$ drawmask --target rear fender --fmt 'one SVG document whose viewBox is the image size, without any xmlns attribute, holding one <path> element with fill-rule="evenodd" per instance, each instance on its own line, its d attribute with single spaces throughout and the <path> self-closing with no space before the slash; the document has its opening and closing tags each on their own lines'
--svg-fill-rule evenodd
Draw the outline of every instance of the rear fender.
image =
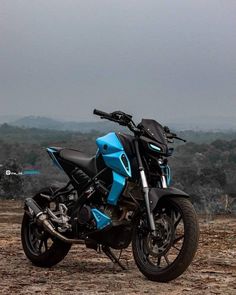
<svg viewBox="0 0 236 295">
<path fill-rule="evenodd" d="M 151 212 L 153 212 L 157 205 L 160 200 L 165 198 L 168 197 L 179 197 L 190 198 L 190 196 L 186 193 L 178 189 L 173 187 L 168 187 L 170 188 L 152 188 L 149 190 L 149 194 L 150 208 Z"/>
</svg>

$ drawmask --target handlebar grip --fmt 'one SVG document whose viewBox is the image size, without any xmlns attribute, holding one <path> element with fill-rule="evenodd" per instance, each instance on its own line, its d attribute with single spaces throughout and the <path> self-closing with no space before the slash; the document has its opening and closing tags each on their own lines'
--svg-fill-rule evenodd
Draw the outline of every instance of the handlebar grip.
<svg viewBox="0 0 236 295">
<path fill-rule="evenodd" d="M 111 115 L 108 113 L 95 109 L 94 108 L 93 114 L 100 116 L 106 117 L 110 117 Z"/>
</svg>

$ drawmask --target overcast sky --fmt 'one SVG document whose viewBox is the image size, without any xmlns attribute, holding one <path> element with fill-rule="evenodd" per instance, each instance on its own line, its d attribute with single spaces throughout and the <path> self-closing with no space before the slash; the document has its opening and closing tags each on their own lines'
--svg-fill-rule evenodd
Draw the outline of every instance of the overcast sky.
<svg viewBox="0 0 236 295">
<path fill-rule="evenodd" d="M 165 0 L 161 1 L 100 0 L 33 0 L 0 0 L 0 115 L 43 115 L 70 120 L 88 120 L 93 119 L 92 111 L 94 107 L 109 111 L 120 109 L 135 114 L 135 117 L 151 117 L 166 121 L 184 117 L 188 118 L 210 116 L 235 117 L 236 105 L 236 0 Z"/>
</svg>

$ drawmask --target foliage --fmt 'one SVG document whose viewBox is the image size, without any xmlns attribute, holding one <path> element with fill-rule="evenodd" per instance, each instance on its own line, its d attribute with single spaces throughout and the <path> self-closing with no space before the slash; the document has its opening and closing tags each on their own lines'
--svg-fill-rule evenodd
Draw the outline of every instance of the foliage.
<svg viewBox="0 0 236 295">
<path fill-rule="evenodd" d="M 61 184 L 67 181 L 67 176 L 54 166 L 51 160 L 46 153 L 46 147 L 51 146 L 57 146 L 70 147 L 84 151 L 90 155 L 96 153 L 96 147 L 95 140 L 100 135 L 96 130 L 86 134 L 78 132 L 72 132 L 15 127 L 4 124 L 0 127 L 0 146 L 1 150 L 0 157 L 0 197 L 23 197 L 31 195 L 41 188 L 54 183 Z M 173 185 L 177 186 L 190 194 L 196 207 L 200 211 L 206 211 L 208 210 L 216 212 L 220 209 L 216 200 L 220 200 L 222 196 L 226 195 L 234 199 L 236 195 L 236 142 L 235 135 L 226 134 L 235 138 L 229 141 L 218 139 L 210 143 L 196 143 L 190 142 L 186 144 L 176 146 L 174 155 L 169 160 L 173 175 Z M 32 167 L 40 170 L 41 174 L 36 176 L 5 176 L 5 169 L 22 170 Z"/>
</svg>

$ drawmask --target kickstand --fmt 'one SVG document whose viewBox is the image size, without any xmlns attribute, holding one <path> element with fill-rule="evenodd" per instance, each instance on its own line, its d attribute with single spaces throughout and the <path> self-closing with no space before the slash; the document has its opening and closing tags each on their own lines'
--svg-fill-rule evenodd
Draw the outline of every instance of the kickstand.
<svg viewBox="0 0 236 295">
<path fill-rule="evenodd" d="M 115 264 L 119 265 L 121 269 L 126 270 L 126 268 L 120 261 L 120 259 L 121 253 L 118 259 L 112 251 L 111 251 L 110 247 L 106 246 L 102 246 L 102 249 L 103 251 L 110 260 Z"/>
</svg>

